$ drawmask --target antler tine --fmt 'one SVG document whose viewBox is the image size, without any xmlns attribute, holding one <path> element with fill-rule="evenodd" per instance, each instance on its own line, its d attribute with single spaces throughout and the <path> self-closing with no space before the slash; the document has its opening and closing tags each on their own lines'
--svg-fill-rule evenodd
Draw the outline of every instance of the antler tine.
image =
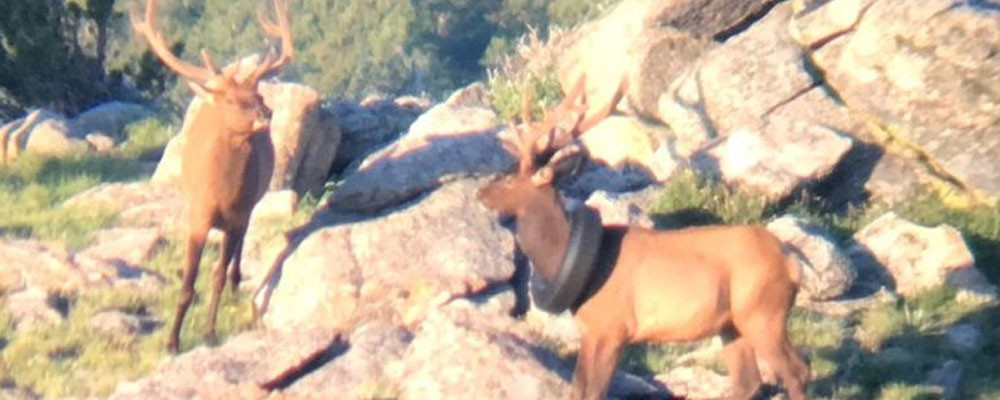
<svg viewBox="0 0 1000 400">
<path fill-rule="evenodd" d="M 281 39 L 281 53 L 275 60 L 273 50 L 269 52 L 264 61 L 260 63 L 255 71 L 250 75 L 253 79 L 258 80 L 265 75 L 278 70 L 282 68 L 290 62 L 294 54 L 294 44 L 292 40 L 291 31 L 288 16 L 287 4 L 286 0 L 273 0 L 274 14 L 274 20 L 270 20 L 265 14 L 263 10 L 258 10 L 258 21 L 268 36 L 279 38 Z"/>
<path fill-rule="evenodd" d="M 166 66 L 181 76 L 202 84 L 216 76 L 214 67 L 204 68 L 186 62 L 176 57 L 167 46 L 163 35 L 154 29 L 157 0 L 148 0 L 144 17 L 141 21 L 135 2 L 130 5 L 130 19 L 133 29 L 145 38 L 151 49 L 161 60 Z"/>
<path fill-rule="evenodd" d="M 600 110 L 590 117 L 577 123 L 574 129 L 574 137 L 585 132 L 611 114 L 611 113 L 620 101 L 625 92 L 628 90 L 629 82 L 627 78 L 623 78 L 620 82 L 615 94 L 609 102 L 603 106 Z M 583 116 L 581 113 L 581 120 Z"/>
<path fill-rule="evenodd" d="M 574 121 L 574 125 L 579 121 L 586 109 L 586 103 L 576 104 L 578 98 L 584 94 L 584 85 L 585 81 L 582 75 L 574 85 L 570 92 L 565 96 L 560 104 L 553 108 L 552 111 L 545 110 L 544 122 L 541 124 L 544 131 L 549 134 L 548 140 L 534 142 L 535 151 L 538 153 L 543 153 L 555 148 L 561 147 L 567 144 L 572 137 L 566 139 L 555 135 L 555 128 L 562 118 L 568 114 L 573 114 L 577 116 L 578 120 Z"/>
<path fill-rule="evenodd" d="M 217 76 L 219 74 L 219 70 L 215 66 L 211 59 L 210 55 L 207 50 L 203 48 L 200 52 L 202 58 L 206 68 L 210 71 L 213 76 Z"/>
</svg>

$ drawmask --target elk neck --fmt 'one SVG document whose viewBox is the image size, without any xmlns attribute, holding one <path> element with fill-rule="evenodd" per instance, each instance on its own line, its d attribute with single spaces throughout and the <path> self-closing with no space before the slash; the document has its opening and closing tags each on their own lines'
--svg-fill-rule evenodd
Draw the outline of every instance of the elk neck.
<svg viewBox="0 0 1000 400">
<path fill-rule="evenodd" d="M 549 280 L 553 279 L 558 271 L 567 248 L 570 234 L 570 224 L 562 204 L 554 190 L 537 193 L 522 209 L 517 212 L 517 237 L 518 243 L 525 255 L 529 258 L 536 273 Z"/>
</svg>

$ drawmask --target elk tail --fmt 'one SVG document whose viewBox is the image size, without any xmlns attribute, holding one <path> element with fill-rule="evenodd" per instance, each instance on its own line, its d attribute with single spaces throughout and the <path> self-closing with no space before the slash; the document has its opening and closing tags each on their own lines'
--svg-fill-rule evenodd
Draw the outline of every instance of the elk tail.
<svg viewBox="0 0 1000 400">
<path fill-rule="evenodd" d="M 798 286 L 800 286 L 802 282 L 803 268 L 807 268 L 810 266 L 808 259 L 798 247 L 788 244 L 782 244 L 782 252 L 784 256 L 784 263 L 788 271 L 789 278 Z"/>
</svg>

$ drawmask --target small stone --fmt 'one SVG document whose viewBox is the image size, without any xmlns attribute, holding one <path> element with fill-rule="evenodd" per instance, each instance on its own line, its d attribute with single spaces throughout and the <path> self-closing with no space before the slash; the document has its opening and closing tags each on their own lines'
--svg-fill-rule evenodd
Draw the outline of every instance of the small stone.
<svg viewBox="0 0 1000 400">
<path fill-rule="evenodd" d="M 960 391 L 964 373 L 964 368 L 960 362 L 956 360 L 948 360 L 942 364 L 939 368 L 932 370 L 928 375 L 928 383 L 932 385 L 938 386 L 943 388 L 945 398 L 951 399 L 956 398 Z"/>
<path fill-rule="evenodd" d="M 106 135 L 100 134 L 93 133 L 85 135 L 85 139 L 96 151 L 101 152 L 107 152 L 115 148 L 115 144 L 114 139 Z"/>
<path fill-rule="evenodd" d="M 92 317 L 90 323 L 91 329 L 96 333 L 112 337 L 129 336 L 133 336 L 138 334 L 142 327 L 142 323 L 139 317 L 119 311 L 105 311 L 97 314 Z"/>
<path fill-rule="evenodd" d="M 980 330 L 976 326 L 966 323 L 954 325 L 946 330 L 946 337 L 950 345 L 964 352 L 973 352 L 979 349 L 982 335 Z"/>
</svg>

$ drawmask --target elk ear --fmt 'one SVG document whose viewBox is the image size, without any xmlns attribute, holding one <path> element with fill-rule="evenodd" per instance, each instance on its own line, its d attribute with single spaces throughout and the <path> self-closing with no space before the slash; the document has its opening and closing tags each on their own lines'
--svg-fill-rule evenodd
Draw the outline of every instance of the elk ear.
<svg viewBox="0 0 1000 400">
<path fill-rule="evenodd" d="M 537 171 L 531 178 L 533 184 L 538 186 L 550 184 L 554 181 L 555 177 L 564 174 L 570 174 L 580 167 L 585 151 L 579 144 L 574 144 L 565 147 L 556 152 L 551 158 L 548 164 Z"/>
<path fill-rule="evenodd" d="M 211 90 L 202 85 L 195 82 L 189 81 L 188 84 L 189 88 L 200 98 L 207 103 L 211 104 L 215 104 L 215 96 Z"/>
</svg>

